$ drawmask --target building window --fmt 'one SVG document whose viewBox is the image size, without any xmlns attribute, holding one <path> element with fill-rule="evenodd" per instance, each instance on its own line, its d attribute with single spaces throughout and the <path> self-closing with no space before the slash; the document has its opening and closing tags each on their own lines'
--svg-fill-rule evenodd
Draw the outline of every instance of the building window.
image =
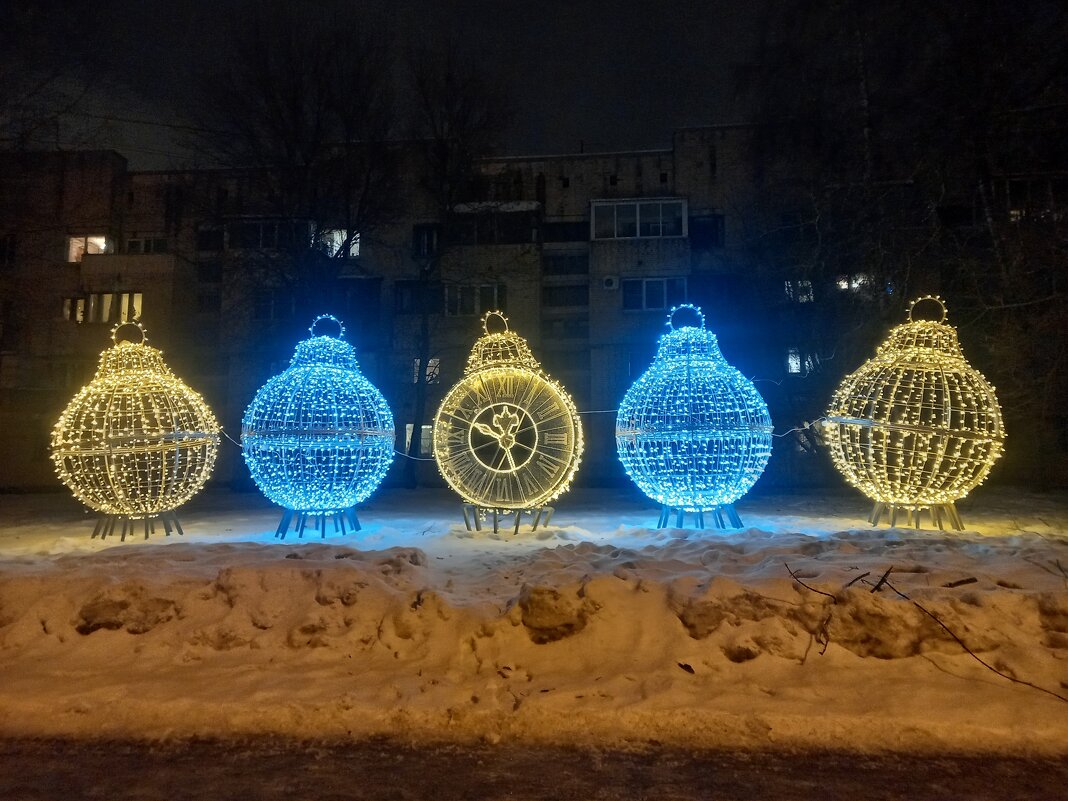
<svg viewBox="0 0 1068 801">
<path fill-rule="evenodd" d="M 440 282 L 434 282 L 415 280 L 400 280 L 394 284 L 394 309 L 396 313 L 403 314 L 440 314 L 442 310 L 443 286 Z"/>
<path fill-rule="evenodd" d="M 811 280 L 803 279 L 792 281 L 788 280 L 784 282 L 784 288 L 787 299 L 794 302 L 801 303 L 806 303 L 813 302 L 814 296 Z"/>
<path fill-rule="evenodd" d="M 419 447 L 419 455 L 425 457 L 430 456 L 433 452 L 433 426 L 424 424 L 421 428 L 421 433 Z M 405 428 L 405 453 L 409 453 L 411 444 L 412 435 L 414 427 L 413 424 L 407 424 Z"/>
<path fill-rule="evenodd" d="M 339 229 L 320 230 L 318 242 L 319 249 L 329 257 L 334 258 L 357 258 L 360 254 L 360 235 L 354 231 L 350 237 L 347 231 Z"/>
<path fill-rule="evenodd" d="M 82 297 L 75 298 L 65 298 L 63 302 L 63 313 L 64 319 L 71 321 L 80 323 L 85 321 L 86 298 Z"/>
<path fill-rule="evenodd" d="M 280 289 L 262 290 L 256 293 L 253 298 L 253 319 L 259 321 L 273 321 L 291 319 L 295 313 L 295 299 L 291 291 Z"/>
<path fill-rule="evenodd" d="M 596 240 L 630 238 L 656 238 L 681 237 L 686 235 L 686 200 L 651 200 L 616 202 L 593 201 L 592 208 L 591 238 Z"/>
<path fill-rule="evenodd" d="M 445 286 L 445 297 L 446 301 L 445 312 L 447 316 L 478 316 L 488 311 L 495 310 L 506 311 L 506 285 L 502 283 L 491 284 L 471 285 L 452 284 Z"/>
<path fill-rule="evenodd" d="M 803 375 L 807 375 L 815 370 L 818 363 L 818 358 L 812 354 L 806 354 L 803 356 L 799 348 L 789 348 L 786 357 L 786 369 L 788 374 Z"/>
<path fill-rule="evenodd" d="M 436 224 L 421 224 L 413 225 L 412 248 L 412 258 L 417 259 L 424 259 L 436 256 L 439 252 L 439 244 L 441 225 Z"/>
<path fill-rule="evenodd" d="M 542 241 L 548 243 L 577 242 L 585 242 L 589 240 L 590 234 L 590 223 L 586 220 L 578 221 L 542 222 L 541 227 Z"/>
<path fill-rule="evenodd" d="M 93 293 L 85 296 L 65 298 L 63 302 L 63 315 L 65 319 L 75 322 L 104 323 L 116 323 L 127 322 L 140 319 L 142 311 L 142 292 L 118 292 L 116 293 Z"/>
<path fill-rule="evenodd" d="M 561 189 L 565 189 L 569 188 L 570 184 L 570 180 L 568 176 L 560 176 Z"/>
<path fill-rule="evenodd" d="M 298 222 L 269 220 L 246 220 L 229 224 L 227 248 L 234 250 L 284 250 L 296 247 L 307 247 L 310 242 L 310 225 L 305 221 Z"/>
<path fill-rule="evenodd" d="M 868 287 L 871 283 L 871 276 L 864 273 L 858 273 L 851 276 L 847 275 L 839 276 L 837 280 L 837 286 L 839 290 L 857 292 Z"/>
<path fill-rule="evenodd" d="M 510 245 L 531 243 L 538 241 L 538 223 L 536 214 L 526 210 L 506 211 L 499 209 L 473 211 L 457 211 L 450 216 L 450 226 L 447 232 L 450 244 L 462 246 L 483 245 Z"/>
<path fill-rule="evenodd" d="M 0 236 L 0 267 L 5 267 L 9 268 L 14 266 L 16 258 L 16 234 L 10 233 Z"/>
<path fill-rule="evenodd" d="M 551 318 L 542 320 L 542 326 L 541 330 L 543 339 L 589 339 L 589 321 L 587 316 L 581 317 L 567 317 L 556 319 Z"/>
<path fill-rule="evenodd" d="M 440 358 L 436 357 L 430 357 L 427 362 L 424 373 L 425 384 L 437 384 L 440 380 Z M 415 384 L 419 382 L 419 368 L 420 360 L 417 358 L 412 360 L 412 383 Z"/>
<path fill-rule="evenodd" d="M 570 252 L 550 252 L 543 255 L 543 274 L 548 275 L 587 275 L 589 271 L 589 254 L 585 252 L 576 253 Z"/>
<path fill-rule="evenodd" d="M 687 294 L 686 278 L 682 277 L 669 278 L 627 279 L 622 281 L 623 309 L 628 311 L 651 310 L 664 310 L 686 302 Z"/>
<path fill-rule="evenodd" d="M 581 307 L 589 305 L 589 285 L 584 283 L 579 285 L 548 286 L 542 287 L 542 306 L 547 307 Z"/>
<path fill-rule="evenodd" d="M 169 252 L 169 243 L 168 238 L 132 238 L 127 240 L 126 247 L 127 254 L 164 254 Z"/>
<path fill-rule="evenodd" d="M 84 255 L 89 254 L 102 254 L 108 252 L 108 245 L 106 237 L 102 235 L 90 236 L 68 237 L 68 249 L 67 262 L 81 262 Z"/>
</svg>

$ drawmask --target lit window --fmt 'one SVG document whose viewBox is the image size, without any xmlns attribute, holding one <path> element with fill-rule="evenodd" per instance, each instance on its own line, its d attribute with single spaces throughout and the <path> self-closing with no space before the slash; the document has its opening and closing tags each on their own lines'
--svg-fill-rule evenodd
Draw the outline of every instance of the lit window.
<svg viewBox="0 0 1068 801">
<path fill-rule="evenodd" d="M 434 428 L 430 425 L 422 425 L 421 431 L 419 451 L 419 455 L 425 457 L 431 455 L 433 450 L 433 440 L 432 433 Z M 413 424 L 407 424 L 405 438 L 405 453 L 409 452 L 414 427 Z"/>
<path fill-rule="evenodd" d="M 492 284 L 470 285 L 452 284 L 445 286 L 446 304 L 446 316 L 478 316 L 488 311 L 495 310 L 506 311 L 506 284 Z"/>
<path fill-rule="evenodd" d="M 785 294 L 789 300 L 799 303 L 806 303 L 814 301 L 814 295 L 811 281 L 806 279 L 802 279 L 794 281 L 784 281 Z"/>
<path fill-rule="evenodd" d="M 865 273 L 858 273 L 851 276 L 845 275 L 838 276 L 837 283 L 838 289 L 845 291 L 858 291 L 870 285 L 871 281 L 871 276 Z"/>
<path fill-rule="evenodd" d="M 805 354 L 803 357 L 799 348 L 791 348 L 787 351 L 786 364 L 787 372 L 791 374 L 802 374 L 807 375 L 816 370 L 819 360 L 817 354 Z"/>
<path fill-rule="evenodd" d="M 358 233 L 353 233 L 351 240 L 345 230 L 330 229 L 322 231 L 319 236 L 320 248 L 325 254 L 331 257 L 356 258 L 360 255 L 360 237 Z M 348 242 L 347 255 L 341 256 L 346 244 Z"/>
<path fill-rule="evenodd" d="M 687 298 L 686 278 L 682 277 L 669 278 L 627 279 L 622 281 L 622 299 L 623 309 L 628 311 L 669 309 L 681 303 L 685 303 Z"/>
<path fill-rule="evenodd" d="M 93 293 L 83 297 L 65 298 L 63 302 L 63 315 L 65 319 L 75 322 L 104 323 L 113 323 L 128 322 L 140 319 L 142 311 L 142 292 L 118 292 L 116 293 Z"/>
<path fill-rule="evenodd" d="M 591 228 L 591 238 L 597 240 L 601 239 L 682 237 L 686 235 L 686 201 L 673 199 L 667 200 L 633 201 L 616 202 L 596 201 L 592 203 Z"/>
<path fill-rule="evenodd" d="M 440 377 L 440 358 L 436 357 L 432 357 L 428 359 L 425 370 L 425 383 L 430 384 L 434 384 L 439 383 Z M 419 377 L 419 359 L 413 359 L 412 364 L 412 380 L 413 384 L 418 383 Z"/>
<path fill-rule="evenodd" d="M 93 236 L 68 237 L 68 262 L 81 262 L 84 255 L 89 254 L 99 254 L 106 253 L 108 249 L 108 244 L 105 235 Z"/>
<path fill-rule="evenodd" d="M 801 371 L 801 358 L 799 350 L 795 348 L 788 349 L 786 362 L 787 372 L 791 374 L 799 374 Z"/>
</svg>

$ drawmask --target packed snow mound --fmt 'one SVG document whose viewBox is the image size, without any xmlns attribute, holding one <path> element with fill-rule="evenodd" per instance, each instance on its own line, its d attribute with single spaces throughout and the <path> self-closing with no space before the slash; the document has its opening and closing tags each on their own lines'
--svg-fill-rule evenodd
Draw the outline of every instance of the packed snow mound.
<svg viewBox="0 0 1068 801">
<path fill-rule="evenodd" d="M 1068 693 L 1068 538 L 1046 529 L 1004 535 L 856 528 L 844 517 L 822 532 L 750 514 L 758 526 L 730 534 L 630 527 L 595 509 L 568 518 L 570 525 L 520 533 L 467 532 L 445 505 L 416 522 L 406 503 L 360 536 L 268 542 L 270 528 L 215 508 L 187 525 L 189 538 L 103 545 L 27 522 L 0 529 L 0 608 L 0 730 L 9 734 L 222 735 L 264 732 L 313 736 L 500 737 L 619 743 L 654 739 L 692 745 L 792 746 L 1068 752 Z M 2 539 L 15 529 L 33 545 Z"/>
</svg>

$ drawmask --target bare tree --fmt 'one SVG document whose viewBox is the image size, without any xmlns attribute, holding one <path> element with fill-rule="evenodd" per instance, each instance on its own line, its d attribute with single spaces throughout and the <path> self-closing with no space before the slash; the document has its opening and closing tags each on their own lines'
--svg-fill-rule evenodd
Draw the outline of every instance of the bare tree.
<svg viewBox="0 0 1068 801">
<path fill-rule="evenodd" d="M 442 265 L 450 257 L 449 246 L 457 240 L 455 207 L 459 202 L 477 198 L 478 159 L 491 153 L 513 118 L 506 91 L 491 78 L 472 56 L 467 55 L 455 42 L 444 47 L 416 46 L 410 49 L 408 59 L 413 109 L 413 136 L 420 143 L 426 167 L 423 188 L 431 200 L 438 223 L 437 243 L 419 256 L 419 287 L 417 303 L 419 326 L 417 335 L 412 425 L 413 434 L 408 445 L 408 456 L 417 457 L 420 451 L 420 433 L 427 418 L 428 369 L 432 355 L 432 320 L 442 303 Z M 409 459 L 405 466 L 405 480 L 411 487 L 417 483 L 416 461 Z"/>
<path fill-rule="evenodd" d="M 1063 221 L 1068 198 L 1051 189 L 1068 170 L 1068 59 L 1061 44 L 1068 24 L 1054 3 L 1018 4 L 1000 0 L 963 6 L 950 0 L 899 3 L 891 8 L 847 0 L 822 3 L 788 2 L 770 8 L 756 66 L 743 74 L 738 89 L 752 93 L 758 110 L 751 164 L 765 191 L 751 215 L 750 243 L 772 286 L 795 278 L 813 282 L 819 312 L 805 316 L 796 308 L 784 316 L 805 328 L 820 353 L 854 365 L 872 347 L 888 324 L 900 320 L 903 302 L 927 290 L 948 293 L 955 320 L 982 346 L 968 351 L 1005 394 L 1009 429 L 1058 427 L 1051 400 L 1064 388 L 1066 365 L 1047 338 L 1064 323 L 1064 284 L 1055 265 L 1064 248 Z M 1012 172 L 1020 172 L 1024 186 L 1049 187 L 1036 203 L 1032 197 L 1013 209 L 1004 191 Z M 866 275 L 872 292 L 835 291 L 835 281 Z M 835 368 L 820 383 L 829 385 L 842 373 Z"/>
<path fill-rule="evenodd" d="M 198 143 L 217 164 L 242 170 L 268 212 L 283 220 L 308 222 L 309 234 L 286 238 L 286 258 L 271 256 L 245 262 L 265 280 L 295 293 L 300 303 L 331 305 L 336 294 L 337 281 L 359 242 L 392 216 L 394 175 L 389 140 L 394 132 L 391 43 L 380 22 L 340 2 L 307 6 L 271 0 L 235 23 L 231 51 L 221 74 L 206 75 L 197 117 L 203 130 Z"/>
</svg>

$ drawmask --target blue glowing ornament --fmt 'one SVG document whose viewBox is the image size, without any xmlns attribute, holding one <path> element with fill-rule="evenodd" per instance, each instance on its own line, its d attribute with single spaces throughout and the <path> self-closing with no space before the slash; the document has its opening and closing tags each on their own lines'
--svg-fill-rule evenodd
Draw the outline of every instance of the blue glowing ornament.
<svg viewBox="0 0 1068 801">
<path fill-rule="evenodd" d="M 752 383 L 724 360 L 714 334 L 704 329 L 704 316 L 698 307 L 689 304 L 673 308 L 668 317 L 669 332 L 662 337 L 654 364 L 628 389 L 617 414 L 616 439 L 619 457 L 630 477 L 644 493 L 663 506 L 657 528 L 666 528 L 673 513 L 681 527 L 684 512 L 696 513 L 697 526 L 704 527 L 704 512 L 712 512 L 716 527 L 725 527 L 724 519 L 737 528 L 742 523 L 731 505 L 754 485 L 770 459 L 773 425 L 765 402 Z M 675 315 L 686 308 L 698 316 L 701 327 L 686 325 L 675 328 Z"/>
<path fill-rule="evenodd" d="M 345 532 L 346 524 L 360 528 L 354 507 L 372 494 L 382 481 L 394 457 L 394 418 L 381 392 L 360 373 L 353 347 L 342 339 L 345 327 L 332 315 L 320 315 L 309 328 L 312 337 L 299 343 L 288 369 L 274 377 L 260 389 L 244 414 L 242 429 L 243 455 L 253 478 L 265 496 L 286 509 L 275 535 L 283 539 L 291 523 L 301 535 L 309 521 L 325 535 L 326 516 L 333 516 L 335 531 Z M 338 336 L 316 336 L 315 327 L 326 319 L 338 324 Z"/>
</svg>

